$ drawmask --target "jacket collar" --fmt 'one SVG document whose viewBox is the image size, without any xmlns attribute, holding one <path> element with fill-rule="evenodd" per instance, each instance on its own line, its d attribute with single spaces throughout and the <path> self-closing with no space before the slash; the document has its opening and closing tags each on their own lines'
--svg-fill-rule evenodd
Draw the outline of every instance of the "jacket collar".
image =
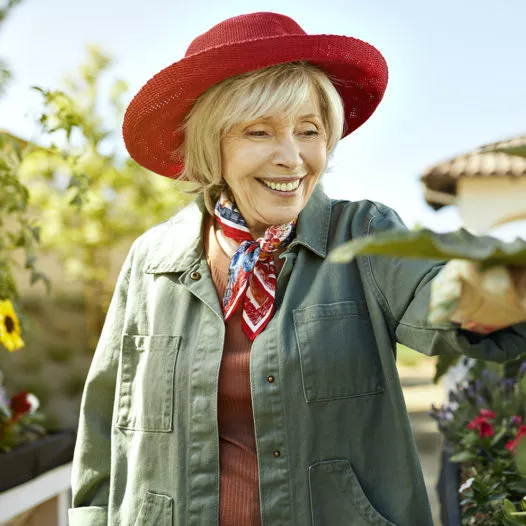
<svg viewBox="0 0 526 526">
<path fill-rule="evenodd" d="M 206 209 L 201 195 L 181 211 L 166 221 L 154 227 L 143 235 L 153 238 L 145 266 L 145 272 L 153 274 L 172 272 L 183 272 L 195 264 L 202 258 L 204 253 L 202 233 Z M 327 241 L 329 230 L 331 211 L 331 201 L 318 182 L 307 204 L 298 217 L 296 236 L 289 246 L 290 249 L 297 245 L 302 245 L 324 259 L 327 254 Z"/>
<path fill-rule="evenodd" d="M 297 224 L 296 238 L 292 241 L 289 247 L 292 248 L 297 245 L 302 245 L 324 259 L 327 255 L 327 243 L 329 231 L 332 206 L 331 199 L 324 193 L 320 181 L 316 186 L 309 200 L 304 208 L 300 213 Z"/>
</svg>

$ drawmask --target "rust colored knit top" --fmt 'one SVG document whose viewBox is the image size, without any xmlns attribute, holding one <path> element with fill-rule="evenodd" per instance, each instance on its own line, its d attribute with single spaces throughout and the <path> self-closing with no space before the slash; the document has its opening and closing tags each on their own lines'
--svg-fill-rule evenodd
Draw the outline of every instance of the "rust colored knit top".
<svg viewBox="0 0 526 526">
<path fill-rule="evenodd" d="M 241 329 L 241 308 L 226 322 L 225 340 L 219 377 L 218 396 L 218 419 L 220 458 L 220 493 L 219 526 L 257 526 L 261 525 L 257 458 L 250 385 L 250 352 L 252 343 Z M 226 287 L 230 258 L 222 248 L 218 241 L 215 231 L 213 218 L 208 217 L 204 229 L 205 250 L 212 277 L 221 304 Z M 276 274 L 282 265 L 279 259 L 276 263 Z"/>
</svg>

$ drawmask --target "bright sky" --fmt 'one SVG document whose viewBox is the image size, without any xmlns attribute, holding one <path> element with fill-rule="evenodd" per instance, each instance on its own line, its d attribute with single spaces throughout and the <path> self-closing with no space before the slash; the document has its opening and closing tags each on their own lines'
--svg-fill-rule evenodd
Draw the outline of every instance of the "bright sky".
<svg viewBox="0 0 526 526">
<path fill-rule="evenodd" d="M 15 76 L 6 96 L 0 100 L 0 127 L 27 137 L 33 136 L 38 97 L 29 90 L 32 85 L 55 89 L 64 74 L 75 69 L 85 56 L 86 43 L 97 43 L 115 58 L 114 73 L 130 83 L 129 99 L 156 72 L 181 58 L 192 39 L 225 18 L 253 11 L 273 11 L 291 16 L 309 33 L 341 34 L 358 37 L 377 47 L 385 55 L 390 71 L 390 80 L 384 100 L 370 120 L 338 145 L 331 173 L 325 177 L 325 190 L 333 197 L 355 200 L 365 198 L 380 201 L 396 209 L 409 226 L 420 223 L 438 230 L 448 230 L 460 226 L 455 211 L 450 208 L 435 214 L 424 202 L 418 177 L 427 166 L 484 144 L 526 133 L 526 0 L 443 0 L 439 3 L 420 0 L 269 0 L 262 2 L 231 0 L 197 0 L 189 3 L 178 0 L 92 0 L 85 2 L 66 0 L 25 0 L 11 13 L 0 34 L 0 56 L 8 61 Z"/>
</svg>

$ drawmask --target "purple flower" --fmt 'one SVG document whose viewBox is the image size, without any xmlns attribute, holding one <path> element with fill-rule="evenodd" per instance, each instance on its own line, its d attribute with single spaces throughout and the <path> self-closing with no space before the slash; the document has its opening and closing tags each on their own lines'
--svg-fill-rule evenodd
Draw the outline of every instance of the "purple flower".
<svg viewBox="0 0 526 526">
<path fill-rule="evenodd" d="M 432 410 L 427 414 L 437 422 L 439 430 L 444 433 L 448 430 L 448 423 L 453 420 L 453 411 L 450 406 L 442 405 L 438 407 L 434 404 L 432 404 Z"/>
<path fill-rule="evenodd" d="M 491 382 L 496 381 L 498 381 L 499 376 L 498 375 L 495 371 L 487 370 L 489 369 L 484 369 L 481 374 L 483 379 Z"/>
<path fill-rule="evenodd" d="M 515 380 L 512 378 L 505 378 L 500 381 L 500 383 L 501 387 L 504 392 L 510 392 L 512 391 L 515 384 Z"/>
<path fill-rule="evenodd" d="M 481 395 L 477 395 L 476 398 L 476 404 L 479 406 L 483 406 L 487 405 L 487 403 L 485 399 Z"/>
</svg>

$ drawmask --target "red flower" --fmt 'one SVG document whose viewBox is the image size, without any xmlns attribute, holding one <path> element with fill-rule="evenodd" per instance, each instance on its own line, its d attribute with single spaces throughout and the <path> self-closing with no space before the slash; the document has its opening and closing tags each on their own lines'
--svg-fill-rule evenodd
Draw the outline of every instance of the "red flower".
<svg viewBox="0 0 526 526">
<path fill-rule="evenodd" d="M 15 395 L 11 398 L 10 405 L 13 415 L 12 419 L 16 421 L 24 414 L 30 411 L 31 405 L 27 398 L 28 392 L 23 391 Z"/>
<path fill-rule="evenodd" d="M 522 423 L 522 417 L 517 415 L 514 415 L 512 418 L 512 424 L 515 425 L 521 425 Z"/>
<path fill-rule="evenodd" d="M 514 452 L 518 445 L 520 441 L 526 437 L 526 425 L 521 425 L 515 438 L 515 439 L 508 441 L 505 447 L 509 450 L 513 452 Z"/>
<path fill-rule="evenodd" d="M 488 409 L 480 409 L 479 414 L 481 417 L 494 419 L 495 417 L 496 419 L 496 414 L 492 411 Z"/>
<path fill-rule="evenodd" d="M 494 429 L 492 425 L 488 421 L 486 417 L 480 415 L 467 424 L 467 428 L 471 430 L 478 430 L 480 439 L 486 436 L 490 437 L 494 435 Z"/>
</svg>

